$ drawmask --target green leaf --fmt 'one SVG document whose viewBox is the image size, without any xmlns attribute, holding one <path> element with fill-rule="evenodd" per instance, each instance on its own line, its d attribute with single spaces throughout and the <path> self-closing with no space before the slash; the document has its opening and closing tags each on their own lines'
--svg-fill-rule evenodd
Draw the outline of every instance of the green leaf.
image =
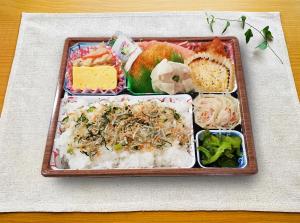
<svg viewBox="0 0 300 223">
<path fill-rule="evenodd" d="M 268 46 L 267 40 L 264 40 L 263 42 L 259 44 L 256 48 L 259 48 L 263 50 L 267 48 Z"/>
<path fill-rule="evenodd" d="M 241 16 L 241 18 L 242 24 L 241 22 L 242 26 L 243 30 L 245 26 L 246 16 L 242 15 L 244 16 Z"/>
<path fill-rule="evenodd" d="M 170 55 L 170 59 L 169 60 L 173 62 L 182 63 L 184 63 L 184 60 L 181 54 L 179 53 L 174 52 Z"/>
<path fill-rule="evenodd" d="M 224 28 L 222 32 L 223 35 L 227 29 L 230 25 L 230 23 L 231 22 L 227 21 Z"/>
<path fill-rule="evenodd" d="M 213 32 L 213 22 L 210 22 L 209 24 L 211 32 Z"/>
<path fill-rule="evenodd" d="M 246 39 L 246 43 L 248 43 L 251 37 L 253 37 L 253 34 L 251 29 L 250 28 L 245 32 L 244 36 L 245 34 Z"/>
<path fill-rule="evenodd" d="M 151 79 L 150 74 L 151 76 L 151 70 L 144 66 L 142 66 L 141 69 L 140 73 L 138 76 L 134 76 L 129 72 L 126 73 L 126 75 L 128 82 L 128 89 L 134 93 L 152 93 L 154 92 L 152 88 Z"/>
<path fill-rule="evenodd" d="M 209 25 L 209 17 L 206 11 L 205 16 L 206 14 L 206 20 Z"/>
<path fill-rule="evenodd" d="M 212 33 L 213 31 L 214 33 L 213 29 L 213 25 L 215 21 L 215 17 L 213 16 L 211 16 L 211 21 L 210 19 L 209 25 Z"/>
<path fill-rule="evenodd" d="M 262 30 L 265 40 L 270 41 L 274 40 L 273 39 L 272 33 L 269 31 L 269 26 L 267 26 Z"/>
</svg>

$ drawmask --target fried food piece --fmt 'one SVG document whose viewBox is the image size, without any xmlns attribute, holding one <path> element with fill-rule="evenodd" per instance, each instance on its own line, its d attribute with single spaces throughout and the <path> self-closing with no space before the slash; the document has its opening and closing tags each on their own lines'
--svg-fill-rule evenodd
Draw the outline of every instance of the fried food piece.
<svg viewBox="0 0 300 223">
<path fill-rule="evenodd" d="M 139 76 L 143 68 L 145 68 L 151 70 L 155 67 L 157 63 L 158 63 L 165 58 L 167 59 L 171 57 L 171 55 L 175 52 L 174 49 L 166 44 L 162 43 L 157 43 L 150 46 L 144 51 L 141 53 L 133 64 L 131 68 L 130 72 L 133 77 L 138 79 Z"/>
<path fill-rule="evenodd" d="M 83 66 L 84 67 L 90 67 L 102 65 L 113 65 L 115 62 L 111 51 L 101 44 L 100 44 L 98 48 L 90 51 L 87 55 L 81 57 L 73 61 L 73 66 L 79 67 Z"/>
<path fill-rule="evenodd" d="M 201 45 L 193 50 L 197 53 L 202 52 L 208 52 L 214 54 L 221 55 L 227 57 L 228 57 L 228 52 L 227 54 L 225 46 L 220 39 L 216 37 L 210 42 Z"/>
<path fill-rule="evenodd" d="M 150 76 L 153 69 L 158 63 L 164 59 L 169 59 L 178 54 L 181 59 L 181 56 L 173 48 L 165 43 L 158 43 L 150 45 L 149 47 L 142 52 L 134 62 L 128 74 L 128 78 L 130 85 L 131 91 L 138 93 L 150 93 L 154 92 L 152 87 L 151 80 Z"/>
</svg>

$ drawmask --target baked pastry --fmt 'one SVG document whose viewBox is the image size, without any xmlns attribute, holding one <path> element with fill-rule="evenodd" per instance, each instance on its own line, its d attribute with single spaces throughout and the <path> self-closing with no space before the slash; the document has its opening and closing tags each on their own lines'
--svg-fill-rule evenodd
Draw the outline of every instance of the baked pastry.
<svg viewBox="0 0 300 223">
<path fill-rule="evenodd" d="M 195 90 L 199 92 L 228 92 L 233 91 L 234 87 L 235 79 L 234 65 L 230 59 L 222 55 L 211 52 L 200 52 L 185 60 L 185 64 L 189 66 L 191 70 L 191 75 Z"/>
</svg>

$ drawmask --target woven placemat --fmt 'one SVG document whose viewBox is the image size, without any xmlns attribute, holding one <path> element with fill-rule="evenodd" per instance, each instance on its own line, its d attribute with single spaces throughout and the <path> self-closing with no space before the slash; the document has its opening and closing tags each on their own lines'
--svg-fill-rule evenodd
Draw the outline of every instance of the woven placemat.
<svg viewBox="0 0 300 223">
<path fill-rule="evenodd" d="M 251 176 L 193 177 L 87 178 L 46 178 L 41 176 L 40 171 L 52 108 L 64 41 L 67 37 L 86 36 L 111 36 L 117 29 L 131 36 L 175 36 L 205 36 L 212 35 L 206 22 L 204 12 L 165 12 L 159 13 L 82 14 L 23 14 L 17 46 L 0 123 L 0 212 L 25 211 L 101 211 L 105 212 L 147 210 L 246 210 L 295 212 L 300 210 L 300 138 L 299 134 L 300 118 L 300 110 L 281 24 L 279 13 L 215 12 L 217 16 L 228 18 L 238 18 L 243 14 L 248 17 L 248 21 L 258 27 L 269 25 L 274 37 L 272 46 L 284 61 L 283 66 L 269 50 L 262 52 L 254 48 L 261 39 L 257 36 L 246 46 L 240 24 L 232 24 L 225 34 L 239 37 L 250 110 L 259 169 L 258 174 Z M 215 24 L 215 33 L 221 33 L 224 23 Z"/>
</svg>

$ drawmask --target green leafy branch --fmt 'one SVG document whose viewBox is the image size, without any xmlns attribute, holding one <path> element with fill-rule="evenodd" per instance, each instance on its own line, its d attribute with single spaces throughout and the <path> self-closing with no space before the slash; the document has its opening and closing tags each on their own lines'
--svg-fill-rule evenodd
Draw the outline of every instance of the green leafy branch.
<svg viewBox="0 0 300 223">
<path fill-rule="evenodd" d="M 214 15 L 208 15 L 206 12 L 206 19 L 212 33 L 213 31 L 214 33 L 213 26 L 217 19 L 218 20 L 222 21 L 226 21 L 225 26 L 222 32 L 222 34 L 224 34 L 230 25 L 230 22 L 237 22 L 241 24 L 242 29 L 245 29 L 245 25 L 249 27 L 245 33 L 244 33 L 246 40 L 247 45 L 248 43 L 253 36 L 253 34 L 252 30 L 256 31 L 257 32 L 263 37 L 263 40 L 256 48 L 262 49 L 260 50 L 270 49 L 273 54 L 277 57 L 279 61 L 283 64 L 283 61 L 270 45 L 269 43 L 273 40 L 273 36 L 270 30 L 269 31 L 269 26 L 264 27 L 262 30 L 260 30 L 252 25 L 250 23 L 246 22 L 246 16 L 242 16 L 238 19 L 228 19 L 215 17 Z"/>
</svg>

